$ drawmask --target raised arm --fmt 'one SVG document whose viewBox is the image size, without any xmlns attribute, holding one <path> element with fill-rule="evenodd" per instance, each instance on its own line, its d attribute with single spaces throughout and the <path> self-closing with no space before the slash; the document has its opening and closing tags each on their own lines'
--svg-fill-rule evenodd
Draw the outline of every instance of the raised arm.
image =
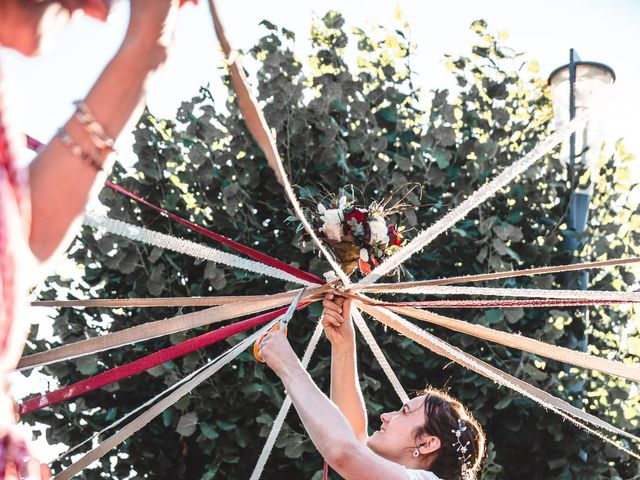
<svg viewBox="0 0 640 480">
<path fill-rule="evenodd" d="M 130 21 L 126 36 L 119 50 L 100 76 L 84 101 L 109 137 L 115 140 L 139 113 L 150 76 L 164 63 L 169 45 L 172 39 L 179 0 L 132 0 Z M 39 260 L 46 261 L 59 250 L 66 248 L 68 240 L 75 232 L 73 227 L 81 220 L 81 216 L 92 190 L 104 181 L 104 176 L 98 174 L 98 170 L 76 155 L 56 136 L 32 162 L 29 170 L 32 205 L 30 248 Z M 97 151 L 89 135 L 76 118 L 72 118 L 64 128 L 75 143 L 88 153 Z M 103 164 L 106 171 L 110 169 L 106 151 L 95 159 Z"/>
<path fill-rule="evenodd" d="M 332 468 L 347 480 L 408 480 L 406 470 L 401 466 L 377 455 L 357 439 L 345 417 L 331 400 L 320 391 L 304 369 L 281 331 L 267 334 L 261 344 L 261 354 L 268 364 L 281 379 L 313 443 Z"/>
<path fill-rule="evenodd" d="M 364 443 L 367 438 L 367 418 L 366 409 L 359 382 L 357 368 L 355 335 L 351 315 L 351 300 L 328 293 L 323 302 L 324 309 L 322 320 L 325 333 L 332 346 L 331 357 L 331 399 L 345 416 L 358 440 Z"/>
</svg>

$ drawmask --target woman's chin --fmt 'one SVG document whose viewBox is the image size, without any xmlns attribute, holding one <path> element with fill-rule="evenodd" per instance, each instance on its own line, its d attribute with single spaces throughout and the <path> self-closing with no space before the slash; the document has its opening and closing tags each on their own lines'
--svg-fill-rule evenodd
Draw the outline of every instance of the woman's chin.
<svg viewBox="0 0 640 480">
<path fill-rule="evenodd" d="M 377 453 L 378 453 L 378 449 L 377 448 L 381 439 L 381 436 L 384 434 L 379 430 L 377 431 L 376 431 L 368 438 L 366 443 L 368 448 Z"/>
</svg>

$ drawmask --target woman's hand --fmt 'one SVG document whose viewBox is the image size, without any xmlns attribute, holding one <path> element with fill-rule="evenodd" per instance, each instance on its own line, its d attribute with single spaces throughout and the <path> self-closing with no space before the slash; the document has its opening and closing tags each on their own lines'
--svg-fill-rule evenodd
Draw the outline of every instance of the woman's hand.
<svg viewBox="0 0 640 480">
<path fill-rule="evenodd" d="M 189 3 L 197 4 L 197 0 L 130 0 L 130 16 L 128 29 L 122 46 L 146 50 L 152 55 L 151 61 L 159 66 L 165 62 L 169 47 L 172 43 L 177 22 L 179 8 L 183 5 Z"/>
<path fill-rule="evenodd" d="M 323 301 L 323 307 L 322 322 L 326 336 L 334 348 L 350 347 L 354 345 L 355 337 L 351 316 L 351 299 L 338 296 L 332 293 L 327 293 Z"/>
<path fill-rule="evenodd" d="M 261 341 L 259 350 L 260 354 L 267 364 L 285 383 L 299 373 L 304 371 L 299 360 L 283 332 L 280 330 L 266 334 Z"/>
</svg>

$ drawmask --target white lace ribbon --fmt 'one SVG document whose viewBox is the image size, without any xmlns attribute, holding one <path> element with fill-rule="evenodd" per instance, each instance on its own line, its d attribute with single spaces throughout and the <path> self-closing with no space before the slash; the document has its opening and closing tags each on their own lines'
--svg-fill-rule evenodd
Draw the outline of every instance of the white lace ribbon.
<svg viewBox="0 0 640 480">
<path fill-rule="evenodd" d="M 516 297 L 553 299 L 586 300 L 601 300 L 627 302 L 640 302 L 640 292 L 625 292 L 582 290 L 563 290 L 541 289 L 511 288 L 478 287 L 456 286 L 408 286 L 404 289 L 401 283 L 385 285 L 383 284 L 364 287 L 355 284 L 353 290 L 374 293 L 381 293 L 396 294 L 400 293 L 434 295 L 459 295 Z"/>
<path fill-rule="evenodd" d="M 604 99 L 610 96 L 610 88 L 600 98 L 596 106 L 587 109 L 564 126 L 543 140 L 526 155 L 506 168 L 491 180 L 477 190 L 465 200 L 430 227 L 422 231 L 405 246 L 377 267 L 358 284 L 363 285 L 373 284 L 386 274 L 394 270 L 416 253 L 423 249 L 437 237 L 448 230 L 465 217 L 475 208 L 490 198 L 530 167 L 534 163 L 547 154 L 556 146 L 568 138 L 586 124 L 596 110 L 602 108 L 605 104 Z"/>
<path fill-rule="evenodd" d="M 314 285 L 276 268 L 232 254 L 225 252 L 191 241 L 143 228 L 118 220 L 88 212 L 84 216 L 84 224 L 107 232 L 150 245 L 188 255 L 192 257 L 207 260 L 213 262 L 294 283 L 307 286 Z"/>
<path fill-rule="evenodd" d="M 279 411 L 275 419 L 270 432 L 249 480 L 258 480 L 261 476 L 267 461 L 274 447 L 278 436 L 283 426 L 286 417 L 292 405 L 291 397 L 287 394 Z M 323 331 L 322 321 L 319 320 L 301 361 L 302 365 L 306 370 L 309 364 L 312 355 L 316 348 Z"/>
<path fill-rule="evenodd" d="M 352 313 L 353 319 L 356 326 L 362 335 L 392 386 L 402 404 L 406 404 L 409 400 L 409 398 L 383 352 L 373 336 L 373 335 L 357 307 L 353 305 Z"/>
</svg>

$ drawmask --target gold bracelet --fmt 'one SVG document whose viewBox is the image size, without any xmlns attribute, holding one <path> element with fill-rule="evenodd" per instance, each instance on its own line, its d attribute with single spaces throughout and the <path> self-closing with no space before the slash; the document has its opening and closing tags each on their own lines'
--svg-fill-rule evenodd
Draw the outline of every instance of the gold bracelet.
<svg viewBox="0 0 640 480">
<path fill-rule="evenodd" d="M 99 172 L 103 171 L 102 164 L 99 159 L 99 154 L 93 154 L 88 153 L 82 149 L 68 132 L 63 127 L 57 131 L 57 136 L 61 141 L 71 152 L 97 171 Z"/>
<path fill-rule="evenodd" d="M 77 107 L 74 116 L 85 129 L 89 135 L 94 146 L 99 150 L 105 150 L 114 151 L 114 145 L 115 141 L 106 133 L 102 125 L 98 122 L 90 109 L 86 103 L 82 101 L 77 101 L 73 104 Z"/>
</svg>

